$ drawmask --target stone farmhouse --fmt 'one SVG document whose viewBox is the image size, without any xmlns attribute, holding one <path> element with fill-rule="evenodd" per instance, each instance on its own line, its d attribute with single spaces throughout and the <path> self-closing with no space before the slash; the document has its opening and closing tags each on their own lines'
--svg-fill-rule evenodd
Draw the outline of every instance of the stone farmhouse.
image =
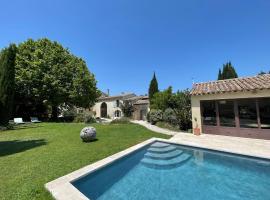
<svg viewBox="0 0 270 200">
<path fill-rule="evenodd" d="M 95 117 L 104 118 L 109 118 L 114 119 L 118 118 L 123 117 L 123 112 L 121 108 L 121 105 L 125 102 L 123 101 L 127 101 L 131 102 L 134 108 L 134 112 L 133 113 L 132 118 L 136 120 L 146 120 L 146 117 L 149 110 L 149 100 L 148 96 L 138 96 L 133 93 L 123 93 L 119 95 L 112 96 L 106 95 L 108 94 L 103 93 L 101 97 L 98 99 L 97 103 L 93 106 L 92 110 L 95 116 Z"/>
</svg>

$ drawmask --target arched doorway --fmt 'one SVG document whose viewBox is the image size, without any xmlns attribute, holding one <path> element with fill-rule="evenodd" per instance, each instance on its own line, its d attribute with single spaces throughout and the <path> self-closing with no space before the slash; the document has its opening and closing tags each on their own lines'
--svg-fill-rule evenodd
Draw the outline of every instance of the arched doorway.
<svg viewBox="0 0 270 200">
<path fill-rule="evenodd" d="M 101 117 L 103 118 L 107 118 L 107 105 L 104 101 L 101 105 L 101 110 L 100 108 L 101 112 Z"/>
</svg>

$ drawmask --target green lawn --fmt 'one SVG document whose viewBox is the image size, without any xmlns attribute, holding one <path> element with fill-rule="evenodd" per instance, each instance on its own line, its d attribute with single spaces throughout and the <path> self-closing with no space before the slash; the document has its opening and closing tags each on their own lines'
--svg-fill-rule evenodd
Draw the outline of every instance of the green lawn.
<svg viewBox="0 0 270 200">
<path fill-rule="evenodd" d="M 113 154 L 152 137 L 156 137 L 169 138 L 167 136 L 150 131 L 140 126 L 132 124 L 114 125 L 106 125 L 94 124 L 97 130 L 97 141 L 89 143 L 82 143 L 79 136 L 79 132 L 86 124 L 64 123 L 42 123 L 34 127 L 23 128 L 15 130 L 0 132 L 0 200 L 14 200 L 53 199 L 50 195 L 44 188 L 44 184 L 68 173 Z"/>
</svg>

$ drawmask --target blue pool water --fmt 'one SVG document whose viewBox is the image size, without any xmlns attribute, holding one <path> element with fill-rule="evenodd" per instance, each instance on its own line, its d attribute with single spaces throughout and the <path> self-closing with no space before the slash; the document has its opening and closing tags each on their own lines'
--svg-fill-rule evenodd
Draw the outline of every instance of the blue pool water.
<svg viewBox="0 0 270 200">
<path fill-rule="evenodd" d="M 86 196 L 92 200 L 180 200 L 232 200 L 270 200 L 270 160 L 257 159 L 195 148 L 156 142 L 136 152 L 74 182 L 73 185 Z"/>
</svg>

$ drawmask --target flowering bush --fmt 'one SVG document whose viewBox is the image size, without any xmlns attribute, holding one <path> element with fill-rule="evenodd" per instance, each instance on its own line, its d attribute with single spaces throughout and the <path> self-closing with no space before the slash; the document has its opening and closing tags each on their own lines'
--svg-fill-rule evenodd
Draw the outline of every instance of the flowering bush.
<svg viewBox="0 0 270 200">
<path fill-rule="evenodd" d="M 163 115 L 162 111 L 160 110 L 152 109 L 149 113 L 149 119 L 151 124 L 155 124 L 160 121 L 162 121 Z"/>
<path fill-rule="evenodd" d="M 178 121 L 175 113 L 173 109 L 169 108 L 168 108 L 164 111 L 163 116 L 163 121 L 164 121 L 170 124 L 174 125 L 178 125 Z"/>
</svg>

